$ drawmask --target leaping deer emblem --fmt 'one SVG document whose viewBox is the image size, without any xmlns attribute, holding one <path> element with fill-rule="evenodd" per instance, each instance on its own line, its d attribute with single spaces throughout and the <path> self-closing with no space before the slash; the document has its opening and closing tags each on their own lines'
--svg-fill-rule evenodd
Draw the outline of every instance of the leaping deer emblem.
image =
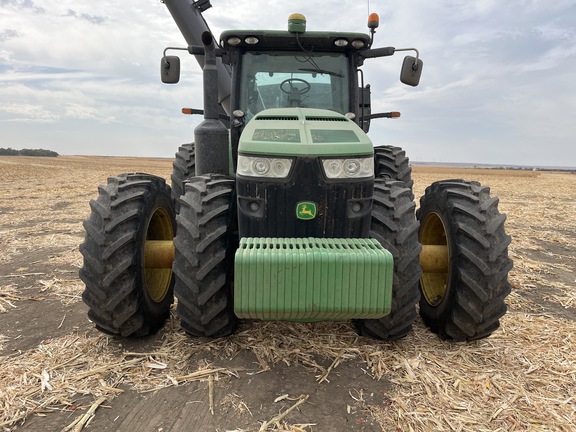
<svg viewBox="0 0 576 432">
<path fill-rule="evenodd" d="M 312 211 L 307 209 L 307 206 L 305 205 L 303 205 L 300 211 L 300 214 L 303 215 L 308 215 L 312 217 L 314 217 L 314 215 Z"/>
<path fill-rule="evenodd" d="M 297 210 L 297 217 L 300 219 L 306 220 L 315 218 L 316 214 L 316 206 L 314 203 L 308 202 L 300 202 L 302 203 L 298 203 Z"/>
</svg>

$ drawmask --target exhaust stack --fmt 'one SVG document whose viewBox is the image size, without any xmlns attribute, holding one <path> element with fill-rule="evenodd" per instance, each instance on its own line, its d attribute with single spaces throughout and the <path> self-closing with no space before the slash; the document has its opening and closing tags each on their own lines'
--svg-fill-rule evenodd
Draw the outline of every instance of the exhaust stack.
<svg viewBox="0 0 576 432">
<path fill-rule="evenodd" d="M 202 42 L 205 50 L 203 73 L 204 99 L 204 120 L 194 129 L 196 153 L 196 176 L 211 173 L 217 173 L 230 176 L 229 153 L 229 137 L 228 130 L 219 119 L 218 86 L 219 73 L 217 65 L 214 41 L 211 33 L 207 31 L 202 34 Z"/>
</svg>

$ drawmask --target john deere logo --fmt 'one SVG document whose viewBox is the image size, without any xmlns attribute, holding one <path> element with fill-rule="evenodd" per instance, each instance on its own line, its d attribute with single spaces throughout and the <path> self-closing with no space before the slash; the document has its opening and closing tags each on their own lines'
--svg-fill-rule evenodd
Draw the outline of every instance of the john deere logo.
<svg viewBox="0 0 576 432">
<path fill-rule="evenodd" d="M 297 218 L 303 220 L 310 220 L 316 218 L 317 209 L 316 204 L 312 202 L 299 202 L 297 205 L 296 212 Z"/>
</svg>

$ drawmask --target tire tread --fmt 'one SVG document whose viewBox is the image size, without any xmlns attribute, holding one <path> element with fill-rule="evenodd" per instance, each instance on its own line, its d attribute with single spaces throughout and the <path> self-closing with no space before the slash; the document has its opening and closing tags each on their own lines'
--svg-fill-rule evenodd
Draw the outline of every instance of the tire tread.
<svg viewBox="0 0 576 432">
<path fill-rule="evenodd" d="M 498 197 L 490 197 L 490 188 L 475 181 L 467 181 L 454 179 L 432 183 L 426 190 L 416 217 L 422 221 L 430 209 L 442 207 L 447 212 L 449 221 L 443 221 L 450 228 L 452 241 L 456 242 L 455 246 L 456 256 L 452 257 L 451 266 L 456 275 L 447 291 L 446 304 L 437 310 L 428 305 L 423 295 L 420 304 L 420 312 L 426 324 L 443 338 L 459 341 L 468 341 L 480 339 L 488 336 L 500 326 L 499 321 L 506 311 L 505 299 L 512 289 L 508 281 L 508 272 L 512 267 L 512 262 L 508 256 L 508 249 L 511 239 L 504 231 L 504 222 L 507 216 L 498 212 Z"/>
</svg>

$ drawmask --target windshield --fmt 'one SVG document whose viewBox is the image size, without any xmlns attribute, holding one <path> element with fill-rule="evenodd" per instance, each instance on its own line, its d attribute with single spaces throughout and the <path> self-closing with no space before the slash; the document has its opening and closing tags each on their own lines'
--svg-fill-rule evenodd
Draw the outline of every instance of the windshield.
<svg viewBox="0 0 576 432">
<path fill-rule="evenodd" d="M 344 114 L 349 111 L 348 68 L 346 56 L 341 54 L 290 52 L 247 52 L 243 57 L 240 93 L 240 108 L 250 117 L 265 109 L 288 107 L 321 108 L 336 111 Z"/>
</svg>

